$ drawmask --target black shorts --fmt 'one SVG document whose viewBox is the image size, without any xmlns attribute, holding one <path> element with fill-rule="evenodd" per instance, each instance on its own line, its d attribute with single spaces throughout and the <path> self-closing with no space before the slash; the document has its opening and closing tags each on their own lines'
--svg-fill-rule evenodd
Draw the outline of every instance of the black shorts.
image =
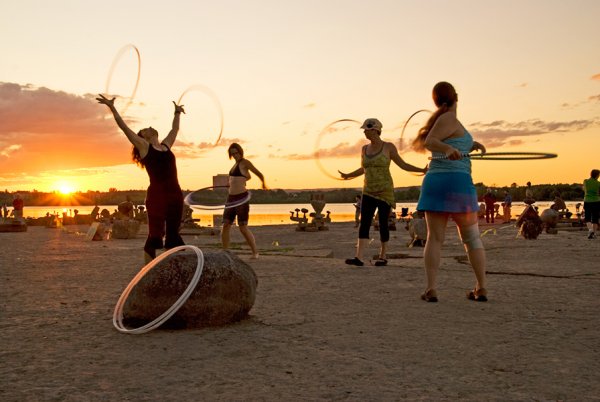
<svg viewBox="0 0 600 402">
<path fill-rule="evenodd" d="M 249 201 L 239 205 L 231 208 L 227 207 L 224 209 L 223 216 L 223 223 L 233 224 L 237 216 L 237 222 L 240 226 L 244 225 L 248 225 L 249 217 Z M 248 192 L 244 192 L 244 193 L 232 195 L 229 195 L 227 199 L 227 204 L 233 203 L 240 200 L 244 199 L 248 196 Z"/>
<path fill-rule="evenodd" d="M 600 202 L 584 202 L 584 221 L 598 224 L 599 223 L 600 215 Z"/>
</svg>

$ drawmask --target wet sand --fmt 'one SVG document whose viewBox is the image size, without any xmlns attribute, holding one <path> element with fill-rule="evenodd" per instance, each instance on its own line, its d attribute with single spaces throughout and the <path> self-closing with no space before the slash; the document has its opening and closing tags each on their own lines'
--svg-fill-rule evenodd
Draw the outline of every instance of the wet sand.
<svg viewBox="0 0 600 402">
<path fill-rule="evenodd" d="M 439 304 L 426 303 L 418 299 L 425 285 L 421 247 L 407 248 L 408 233 L 401 225 L 392 235 L 389 253 L 396 256 L 387 267 L 348 267 L 343 260 L 353 256 L 357 233 L 351 222 L 330 224 L 330 231 L 312 233 L 296 232 L 293 225 L 253 227 L 262 256 L 253 261 L 236 227 L 232 232 L 234 251 L 251 264 L 259 279 L 256 302 L 248 319 L 225 327 L 194 330 L 156 330 L 143 335 L 122 335 L 112 327 L 112 312 L 121 293 L 142 265 L 143 235 L 127 240 L 85 241 L 86 227 L 68 226 L 64 230 L 32 227 L 25 233 L 0 233 L 0 397 L 1 401 L 232 400 L 498 400 L 600 400 L 600 318 L 600 240 L 587 240 L 585 231 L 560 230 L 556 236 L 544 233 L 536 240 L 525 240 L 509 225 L 481 226 L 488 257 L 489 303 L 468 302 L 464 294 L 475 282 L 454 228 L 448 231 L 439 278 Z M 205 249 L 218 247 L 219 236 L 186 234 L 185 241 Z M 373 241 L 369 255 L 377 253 L 377 240 Z"/>
</svg>

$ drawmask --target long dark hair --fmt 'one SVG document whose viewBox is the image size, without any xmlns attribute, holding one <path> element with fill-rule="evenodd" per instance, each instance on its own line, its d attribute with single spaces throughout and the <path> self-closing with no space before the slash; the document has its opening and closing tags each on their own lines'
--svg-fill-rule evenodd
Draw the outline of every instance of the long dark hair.
<svg viewBox="0 0 600 402">
<path fill-rule="evenodd" d="M 425 141 L 431 129 L 436 121 L 442 114 L 447 112 L 449 108 L 453 106 L 457 100 L 457 94 L 454 87 L 449 82 L 439 82 L 433 87 L 432 96 L 435 104 L 438 108 L 430 117 L 424 126 L 419 131 L 417 136 L 413 141 L 412 145 L 415 150 L 421 152 L 425 151 Z"/>
<path fill-rule="evenodd" d="M 132 159 L 135 164 L 141 168 L 145 168 L 145 163 L 143 159 L 142 159 L 138 149 L 134 146 L 133 147 L 131 153 L 132 155 Z M 141 130 L 136 134 L 140 137 L 143 138 L 141 134 Z"/>
</svg>

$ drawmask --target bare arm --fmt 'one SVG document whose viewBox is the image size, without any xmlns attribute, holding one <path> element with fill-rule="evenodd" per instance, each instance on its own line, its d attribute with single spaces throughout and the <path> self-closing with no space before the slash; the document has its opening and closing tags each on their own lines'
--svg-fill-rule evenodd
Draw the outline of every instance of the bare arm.
<svg viewBox="0 0 600 402">
<path fill-rule="evenodd" d="M 114 102 L 115 98 L 109 99 L 100 94 L 96 99 L 100 104 L 104 104 L 109 108 L 113 115 L 116 122 L 120 129 L 124 132 L 128 139 L 141 153 L 148 150 L 148 143 L 129 128 L 124 121 L 114 106 Z"/>
<path fill-rule="evenodd" d="M 476 141 L 474 141 L 472 146 L 471 151 L 475 151 L 480 150 L 482 154 L 485 154 L 487 152 L 485 146 L 482 144 Z"/>
<path fill-rule="evenodd" d="M 427 166 L 424 168 L 420 168 L 410 164 L 404 161 L 400 156 L 395 146 L 391 143 L 384 143 L 388 150 L 390 159 L 399 167 L 404 170 L 412 172 L 416 172 L 425 173 L 427 172 Z"/>
<path fill-rule="evenodd" d="M 342 179 L 346 180 L 354 178 L 362 175 L 363 173 L 364 175 L 364 169 L 362 166 L 354 171 L 349 173 L 344 173 L 338 170 L 338 171 L 340 174 Z"/>
<path fill-rule="evenodd" d="M 178 105 L 173 101 L 175 108 L 174 116 L 171 130 L 170 131 L 167 136 L 162 142 L 170 148 L 171 148 L 176 139 L 179 130 L 180 118 L 181 113 L 185 113 L 185 110 L 183 109 L 183 105 Z"/>
<path fill-rule="evenodd" d="M 265 182 L 264 175 L 249 161 L 245 159 L 244 160 L 240 166 L 240 169 L 241 173 L 249 179 L 250 177 L 249 171 L 253 172 L 261 181 L 262 183 L 262 189 L 267 190 L 267 187 Z"/>
</svg>

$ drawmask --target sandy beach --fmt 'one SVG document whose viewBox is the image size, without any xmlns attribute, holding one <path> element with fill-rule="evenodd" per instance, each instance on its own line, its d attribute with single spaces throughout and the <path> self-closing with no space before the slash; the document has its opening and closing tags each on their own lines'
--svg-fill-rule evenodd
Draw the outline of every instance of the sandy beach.
<svg viewBox="0 0 600 402">
<path fill-rule="evenodd" d="M 226 327 L 194 330 L 157 330 L 141 335 L 120 334 L 112 325 L 112 312 L 122 291 L 141 267 L 144 233 L 127 240 L 85 241 L 86 226 L 69 226 L 62 229 L 31 227 L 25 233 L 0 233 L 0 400 L 5 401 L 172 401 L 341 400 L 364 401 L 420 400 L 518 401 L 559 400 L 600 400 L 600 316 L 600 240 L 587 240 L 585 231 L 561 230 L 555 235 L 543 233 L 537 240 L 524 240 L 511 225 L 481 225 L 488 258 L 489 303 L 468 302 L 464 294 L 475 282 L 454 228 L 448 230 L 438 288 L 440 303 L 426 303 L 418 299 L 424 288 L 422 247 L 407 248 L 409 234 L 401 225 L 391 234 L 389 266 L 348 267 L 343 259 L 353 256 L 357 234 L 352 222 L 330 224 L 330 230 L 316 233 L 296 232 L 294 225 L 252 227 L 262 256 L 253 261 L 236 227 L 233 231 L 234 252 L 253 267 L 258 277 L 257 299 L 248 319 Z M 219 236 L 189 233 L 184 240 L 203 249 L 218 248 Z M 376 254 L 378 239 L 372 243 L 369 255 Z"/>
</svg>

